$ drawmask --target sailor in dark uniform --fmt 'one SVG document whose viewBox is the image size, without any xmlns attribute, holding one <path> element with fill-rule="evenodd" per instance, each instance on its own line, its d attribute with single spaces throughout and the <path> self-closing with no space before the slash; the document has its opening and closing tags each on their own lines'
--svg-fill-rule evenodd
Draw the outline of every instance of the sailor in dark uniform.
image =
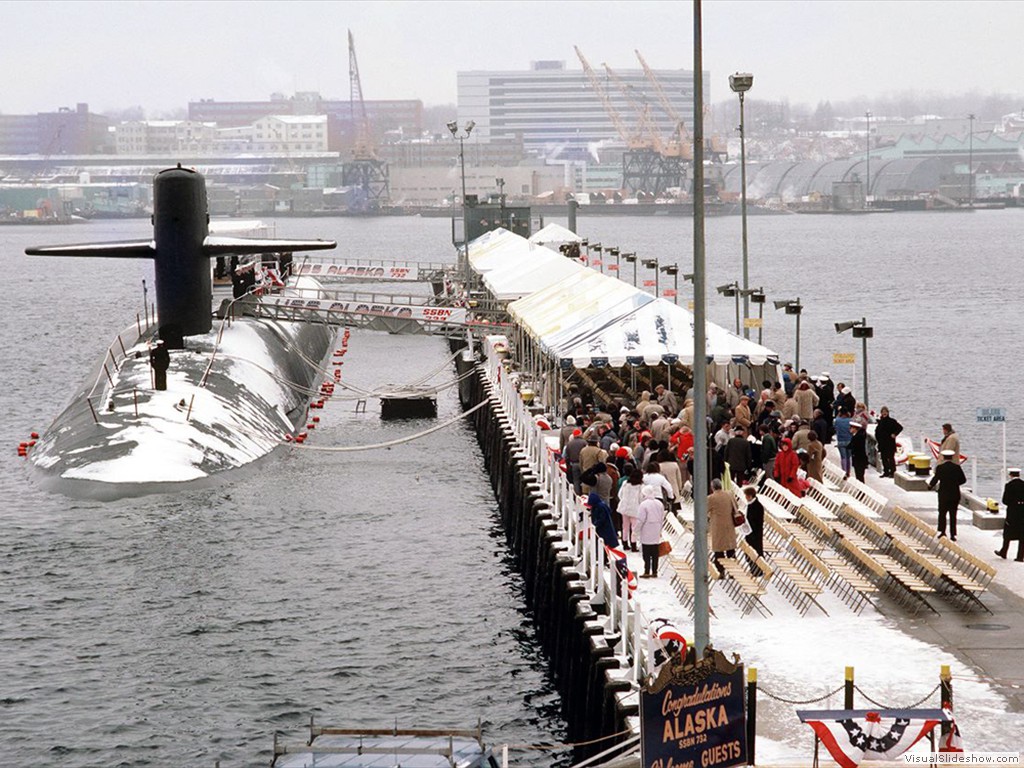
<svg viewBox="0 0 1024 768">
<path fill-rule="evenodd" d="M 150 349 L 150 362 L 154 371 L 155 389 L 162 391 L 167 389 L 167 371 L 169 367 L 169 352 L 163 340 L 157 340 L 154 347 Z"/>
<path fill-rule="evenodd" d="M 996 550 L 995 554 L 1004 559 L 1008 556 L 1009 541 L 1018 540 L 1016 562 L 1024 562 L 1024 480 L 1020 478 L 1021 470 L 1017 468 L 1008 469 L 1009 479 L 1004 488 L 1002 502 L 1006 508 L 1006 517 L 1003 530 L 1003 542 L 1000 550 Z"/>
<path fill-rule="evenodd" d="M 955 459 L 957 454 L 951 450 L 945 450 L 941 452 L 943 459 L 935 469 L 933 476 L 928 485 L 929 489 L 934 489 L 938 483 L 938 533 L 940 537 L 945 536 L 947 515 L 949 516 L 950 532 L 950 539 L 956 542 L 957 522 L 957 511 L 960 499 L 960 487 L 967 482 L 961 466 Z"/>
</svg>

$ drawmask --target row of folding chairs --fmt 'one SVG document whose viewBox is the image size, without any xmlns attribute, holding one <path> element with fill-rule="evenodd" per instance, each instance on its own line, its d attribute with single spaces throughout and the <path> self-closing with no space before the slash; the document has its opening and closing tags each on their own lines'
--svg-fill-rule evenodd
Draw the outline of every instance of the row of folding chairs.
<svg viewBox="0 0 1024 768">
<path fill-rule="evenodd" d="M 880 589 L 885 591 L 895 600 L 910 610 L 916 612 L 923 608 L 936 612 L 925 596 L 934 592 L 934 587 L 906 564 L 891 556 L 888 545 L 871 535 L 871 531 L 860 523 L 870 519 L 856 513 L 858 517 L 854 518 L 849 507 L 843 506 L 838 508 L 836 518 L 823 520 L 805 506 L 800 508 L 800 520 L 824 542 L 843 556 Z"/>
<path fill-rule="evenodd" d="M 965 610 L 973 605 L 989 610 L 979 599 L 995 576 L 995 569 L 965 550 L 954 542 L 948 542 L 956 550 L 944 547 L 942 538 L 937 538 L 923 522 L 901 508 L 895 507 L 892 513 L 893 521 L 871 519 L 850 508 L 845 508 L 845 514 L 856 528 L 875 541 L 882 550 L 888 550 L 906 566 L 917 573 L 937 591 L 962 604 Z"/>
<path fill-rule="evenodd" d="M 867 604 L 872 603 L 878 589 L 874 583 L 867 579 L 846 560 L 825 544 L 822 538 L 801 522 L 781 520 L 766 514 L 766 549 L 778 550 L 783 559 L 788 560 L 813 584 L 830 589 L 854 612 L 860 613 Z M 815 516 L 801 513 L 801 519 L 811 523 L 821 520 Z M 819 592 L 808 593 L 816 603 Z M 773 554 L 773 562 L 779 563 L 780 559 Z"/>
<path fill-rule="evenodd" d="M 901 552 L 908 561 L 913 561 L 921 571 L 931 573 L 934 581 L 951 597 L 962 600 L 965 610 L 973 606 L 989 610 L 980 600 L 996 575 L 995 568 L 946 537 L 937 537 L 932 529 L 919 518 L 898 506 L 894 506 L 889 512 L 889 520 L 879 521 L 879 525 L 894 539 L 900 542 Z"/>
</svg>

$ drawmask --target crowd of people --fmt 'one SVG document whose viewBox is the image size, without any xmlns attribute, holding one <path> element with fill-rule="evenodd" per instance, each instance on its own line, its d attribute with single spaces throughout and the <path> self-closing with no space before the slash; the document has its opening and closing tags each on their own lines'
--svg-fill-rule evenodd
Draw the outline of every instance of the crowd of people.
<svg viewBox="0 0 1024 768">
<path fill-rule="evenodd" d="M 735 378 L 727 387 L 712 383 L 706 393 L 708 433 L 708 484 L 711 544 L 716 560 L 735 556 L 737 507 L 734 502 L 727 510 L 724 499 L 736 497 L 722 489 L 723 482 L 743 485 L 758 478 L 773 478 L 799 497 L 807 493 L 812 478 L 822 482 L 824 461 L 832 445 L 846 474 L 862 480 L 869 462 L 866 426 L 872 417 L 843 382 L 834 385 L 828 372 L 813 377 L 786 364 L 782 381 L 764 381 L 758 390 Z M 576 494 L 601 501 L 601 505 L 590 504 L 592 516 L 608 510 L 610 537 L 599 533 L 611 547 L 621 545 L 633 551 L 644 548 L 645 577 L 656 576 L 661 520 L 653 514 L 655 500 L 669 513 L 678 508 L 683 494 L 692 491 L 695 407 L 692 387 L 682 399 L 659 383 L 652 391 L 642 391 L 636 403 L 619 399 L 600 404 L 573 390 L 563 405 L 564 419 L 558 447 Z M 885 477 L 895 472 L 896 438 L 903 428 L 884 407 L 875 427 L 882 432 L 877 444 Z M 761 555 L 763 512 L 758 516 L 757 488 L 746 488 L 748 511 L 753 504 L 756 514 L 746 516 L 748 542 Z"/>
<path fill-rule="evenodd" d="M 871 450 L 877 451 L 881 477 L 895 477 L 897 440 L 904 427 L 883 407 L 876 418 L 842 381 L 834 385 L 828 371 L 813 377 L 786 364 L 782 381 L 763 381 L 758 390 L 737 378 L 724 387 L 712 382 L 705 393 L 708 443 L 708 504 L 710 547 L 719 575 L 724 575 L 720 560 L 734 557 L 740 534 L 759 555 L 763 555 L 763 512 L 754 483 L 772 478 L 799 498 L 807 494 L 812 479 L 822 483 L 825 458 L 837 459 L 845 475 L 864 481 Z M 564 419 L 558 447 L 576 494 L 586 497 L 598 534 L 610 546 L 643 552 L 644 579 L 658 576 L 658 552 L 664 515 L 679 509 L 683 495 L 692 493 L 695 406 L 692 387 L 682 398 L 660 384 L 652 391 L 643 391 L 634 403 L 621 398 L 598 404 L 579 391 L 571 391 L 563 405 Z M 960 440 L 950 424 L 944 424 L 940 460 L 929 486 L 938 489 L 938 535 L 957 540 L 956 512 L 965 478 L 960 463 Z M 995 553 L 1005 559 L 1010 540 L 1020 540 L 1017 561 L 1024 555 L 1024 482 L 1017 475 L 1003 493 L 1008 515 L 1005 544 Z M 742 513 L 728 483 L 738 484 L 747 503 Z M 869 449 L 867 426 L 874 423 L 874 445 Z"/>
</svg>

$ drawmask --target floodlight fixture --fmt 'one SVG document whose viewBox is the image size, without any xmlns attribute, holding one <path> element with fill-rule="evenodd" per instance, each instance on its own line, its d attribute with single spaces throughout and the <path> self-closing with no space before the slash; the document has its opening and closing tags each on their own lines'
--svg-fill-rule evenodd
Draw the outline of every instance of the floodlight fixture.
<svg viewBox="0 0 1024 768">
<path fill-rule="evenodd" d="M 729 76 L 729 84 L 732 91 L 741 94 L 751 90 L 753 83 L 753 75 L 750 73 L 737 73 Z"/>
<path fill-rule="evenodd" d="M 716 291 L 726 297 L 732 297 L 736 296 L 739 289 L 738 283 L 734 281 L 734 282 L 716 287 Z"/>
</svg>

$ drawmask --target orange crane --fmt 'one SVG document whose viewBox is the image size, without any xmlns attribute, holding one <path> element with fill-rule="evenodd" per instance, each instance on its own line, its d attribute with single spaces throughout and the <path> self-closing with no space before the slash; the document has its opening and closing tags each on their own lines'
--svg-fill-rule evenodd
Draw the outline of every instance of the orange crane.
<svg viewBox="0 0 1024 768">
<path fill-rule="evenodd" d="M 684 120 L 674 107 L 652 69 L 648 65 L 638 50 L 635 49 L 635 53 L 648 79 L 652 85 L 662 108 L 665 112 L 676 124 L 676 130 L 667 150 L 671 154 L 688 160 L 692 160 L 692 140 L 689 135 Z"/>
<path fill-rule="evenodd" d="M 682 186 L 685 175 L 681 156 L 677 153 L 673 155 L 663 144 L 651 120 L 648 105 L 640 103 L 629 87 L 605 64 L 606 70 L 634 109 L 638 112 L 639 124 L 636 130 L 628 130 L 601 82 L 578 47 L 573 47 L 583 66 L 585 74 L 617 131 L 628 147 L 622 156 L 622 186 L 639 197 L 641 193 L 657 196 L 672 188 Z"/>
<path fill-rule="evenodd" d="M 573 47 L 583 67 L 584 72 L 591 86 L 597 94 L 606 112 L 620 136 L 629 148 L 634 149 L 649 147 L 649 143 L 632 131 L 628 130 L 618 112 L 593 69 L 578 47 Z"/>
<path fill-rule="evenodd" d="M 607 64 L 603 62 L 603 67 L 631 106 L 636 111 L 639 120 L 636 135 L 637 140 L 641 146 L 648 147 L 663 155 L 664 148 L 656 126 L 653 121 L 650 114 L 650 106 L 642 95 L 638 96 L 635 89 L 629 85 Z"/>
</svg>

